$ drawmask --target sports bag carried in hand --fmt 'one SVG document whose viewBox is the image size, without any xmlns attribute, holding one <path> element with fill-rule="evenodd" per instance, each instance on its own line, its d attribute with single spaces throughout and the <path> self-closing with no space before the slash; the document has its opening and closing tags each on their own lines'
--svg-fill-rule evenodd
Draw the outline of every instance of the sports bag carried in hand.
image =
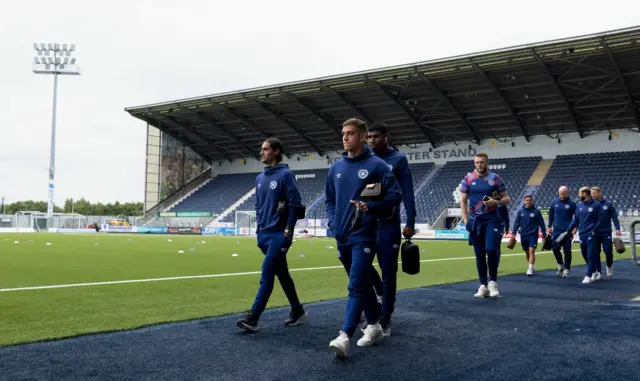
<svg viewBox="0 0 640 381">
<path fill-rule="evenodd" d="M 401 247 L 401 251 L 402 271 L 408 274 L 413 275 L 418 274 L 420 270 L 420 253 L 418 245 L 408 240 L 403 243 Z"/>
<path fill-rule="evenodd" d="M 542 249 L 546 251 L 548 251 L 552 249 L 552 238 L 550 234 L 548 234 L 545 239 L 544 242 Z"/>
<path fill-rule="evenodd" d="M 617 253 L 621 254 L 625 252 L 625 247 L 623 241 L 618 237 L 617 237 L 613 239 L 613 245 Z"/>
</svg>

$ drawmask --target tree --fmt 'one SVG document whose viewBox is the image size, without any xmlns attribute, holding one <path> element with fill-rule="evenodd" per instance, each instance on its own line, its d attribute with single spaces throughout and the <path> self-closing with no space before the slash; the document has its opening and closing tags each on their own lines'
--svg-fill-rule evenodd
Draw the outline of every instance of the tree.
<svg viewBox="0 0 640 381">
<path fill-rule="evenodd" d="M 72 213 L 85 215 L 108 216 L 139 216 L 143 215 L 143 202 L 133 202 L 121 203 L 117 201 L 113 204 L 104 204 L 100 203 L 94 204 L 81 197 L 80 200 L 66 199 L 62 208 L 54 205 L 54 213 Z M 36 201 L 30 200 L 28 201 L 20 201 L 5 205 L 6 214 L 14 214 L 19 211 L 28 211 L 46 213 L 48 204 L 44 201 Z M 2 211 L 0 206 L 0 213 Z"/>
</svg>

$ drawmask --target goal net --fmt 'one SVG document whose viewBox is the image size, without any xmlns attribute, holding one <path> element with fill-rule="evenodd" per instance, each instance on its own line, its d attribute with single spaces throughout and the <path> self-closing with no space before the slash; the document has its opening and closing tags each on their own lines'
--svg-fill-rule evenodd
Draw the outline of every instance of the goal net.
<svg viewBox="0 0 640 381">
<path fill-rule="evenodd" d="M 256 235 L 256 211 L 235 211 L 235 215 L 234 230 L 236 236 L 251 236 Z"/>
<path fill-rule="evenodd" d="M 15 215 L 16 227 L 21 228 L 32 228 L 36 231 L 45 231 L 49 228 L 76 229 L 87 228 L 88 224 L 86 216 L 78 214 L 74 214 L 54 213 L 52 221 L 49 221 L 46 213 L 35 211 L 18 211 Z"/>
</svg>

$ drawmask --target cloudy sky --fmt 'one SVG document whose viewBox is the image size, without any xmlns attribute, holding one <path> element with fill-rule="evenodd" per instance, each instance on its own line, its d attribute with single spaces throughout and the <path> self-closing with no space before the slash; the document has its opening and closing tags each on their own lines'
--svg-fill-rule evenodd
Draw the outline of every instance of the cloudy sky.
<svg viewBox="0 0 640 381">
<path fill-rule="evenodd" d="M 56 204 L 62 204 L 67 197 L 84 198 L 94 202 L 142 201 L 144 197 L 145 125 L 124 112 L 125 107 L 234 90 L 450 56 L 640 25 L 640 1 L 537 1 L 533 2 L 460 0 L 455 2 L 407 1 L 278 1 L 113 0 L 108 2 L 66 0 L 56 1 L 15 0 L 3 3 L 0 22 L 0 194 L 10 202 L 29 199 L 46 200 L 48 175 L 53 83 L 52 76 L 34 74 L 31 70 L 34 42 L 75 43 L 82 76 L 59 78 L 56 159 Z"/>
</svg>

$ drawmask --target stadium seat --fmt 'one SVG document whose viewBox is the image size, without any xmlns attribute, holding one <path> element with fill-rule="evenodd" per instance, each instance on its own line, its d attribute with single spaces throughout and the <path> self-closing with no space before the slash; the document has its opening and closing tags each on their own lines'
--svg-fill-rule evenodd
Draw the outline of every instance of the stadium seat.
<svg viewBox="0 0 640 381">
<path fill-rule="evenodd" d="M 573 200 L 577 200 L 578 189 L 583 186 L 599 186 L 602 190 L 603 197 L 611 201 L 616 208 L 626 213 L 630 210 L 638 210 L 640 206 L 640 181 L 635 174 L 640 173 L 640 151 L 627 151 L 625 152 L 615 152 L 588 154 L 564 155 L 557 156 L 553 162 L 536 195 L 536 203 L 538 207 L 548 208 L 552 200 L 557 196 L 559 187 L 563 185 L 568 186 L 570 196 Z"/>
</svg>

